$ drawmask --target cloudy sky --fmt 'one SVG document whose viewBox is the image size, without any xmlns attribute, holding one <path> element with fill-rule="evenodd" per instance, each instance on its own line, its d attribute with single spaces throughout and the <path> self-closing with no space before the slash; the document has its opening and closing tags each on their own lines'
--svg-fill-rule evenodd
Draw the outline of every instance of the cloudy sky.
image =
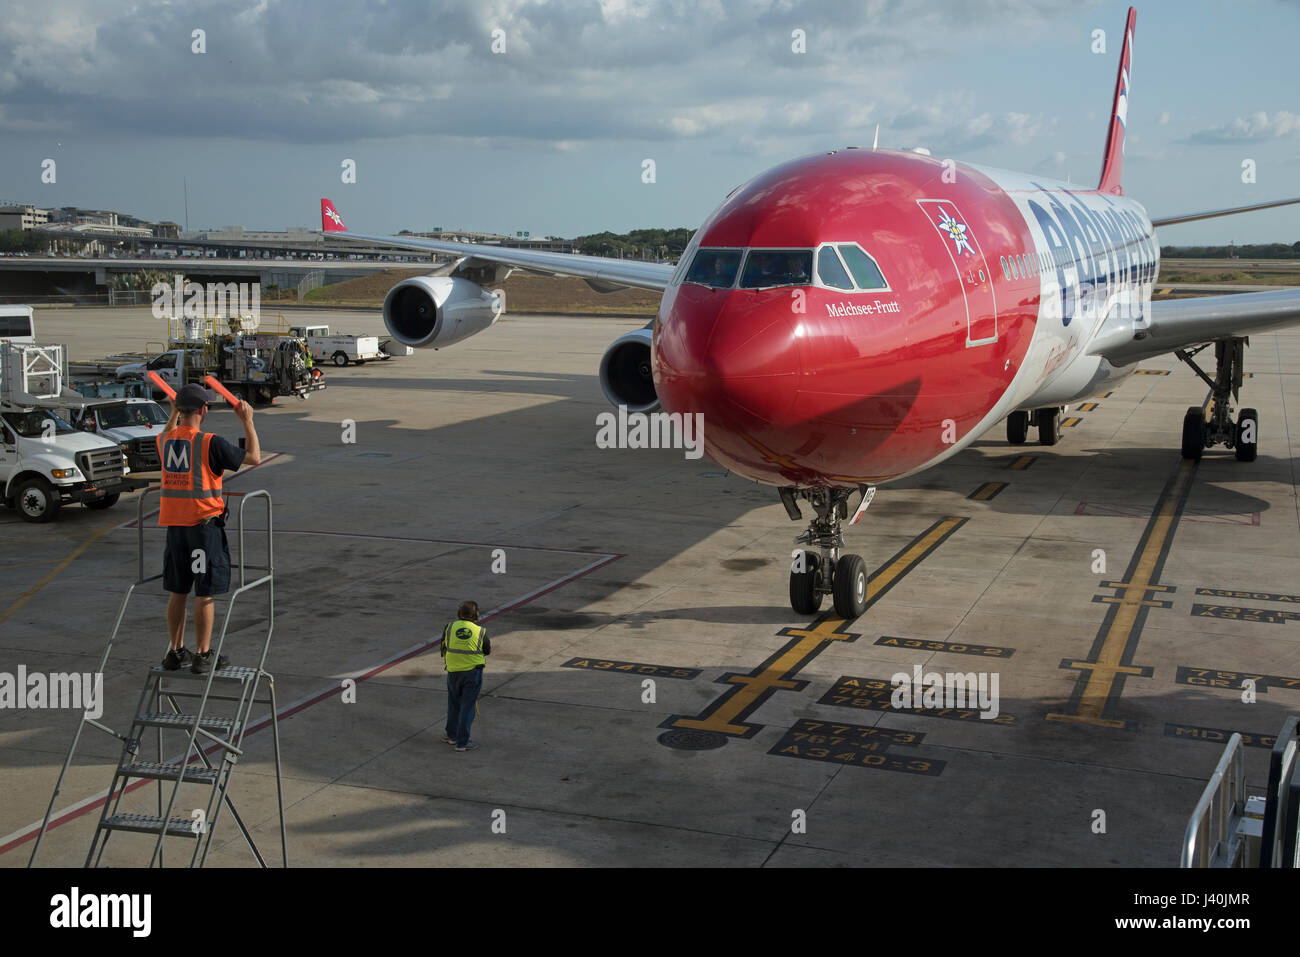
<svg viewBox="0 0 1300 957">
<path fill-rule="evenodd" d="M 318 198 L 332 197 L 352 230 L 382 233 L 439 226 L 563 236 L 644 226 L 696 226 L 734 186 L 771 165 L 816 150 L 870 143 L 878 123 L 882 147 L 926 147 L 939 156 L 1096 184 L 1128 3 L 1075 0 L 557 0 L 173 0 L 0 0 L 0 201 L 110 208 L 152 219 L 186 220 L 183 181 L 188 180 L 189 226 L 318 227 Z M 1295 71 L 1300 5 L 1296 0 L 1149 0 L 1138 5 L 1125 170 L 1125 190 L 1158 216 L 1300 195 L 1300 84 Z M 1162 243 L 1300 241 L 1300 207 L 1162 229 Z M 56 183 L 41 183 L 43 161 L 54 159 Z M 1242 162 L 1254 160 L 1256 183 L 1242 183 Z M 356 163 L 356 183 L 342 183 L 344 160 Z M 645 159 L 655 162 L 655 183 L 641 182 Z M 807 52 L 794 52 L 794 31 L 802 31 Z"/>
</svg>

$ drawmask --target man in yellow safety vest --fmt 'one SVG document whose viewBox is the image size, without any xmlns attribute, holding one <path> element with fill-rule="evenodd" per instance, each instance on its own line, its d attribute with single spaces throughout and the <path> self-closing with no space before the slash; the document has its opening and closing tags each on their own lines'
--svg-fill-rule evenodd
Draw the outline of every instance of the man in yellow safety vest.
<svg viewBox="0 0 1300 957">
<path fill-rule="evenodd" d="M 480 746 L 469 739 L 471 725 L 476 712 L 476 702 L 481 690 L 486 656 L 491 653 L 491 645 L 484 629 L 478 624 L 479 610 L 476 602 L 466 601 L 458 607 L 456 620 L 448 623 L 443 632 L 441 646 L 447 672 L 448 703 L 444 742 L 454 745 L 457 752 L 473 751 Z"/>
</svg>

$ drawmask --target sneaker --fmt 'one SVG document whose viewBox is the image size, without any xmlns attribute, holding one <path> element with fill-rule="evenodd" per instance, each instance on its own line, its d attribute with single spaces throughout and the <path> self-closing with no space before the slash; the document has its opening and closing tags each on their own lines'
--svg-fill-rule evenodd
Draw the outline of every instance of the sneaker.
<svg viewBox="0 0 1300 957">
<path fill-rule="evenodd" d="M 453 746 L 456 742 L 454 737 L 446 735 L 443 735 L 441 739 L 443 743 L 445 743 Z"/>
<path fill-rule="evenodd" d="M 475 750 L 481 747 L 476 743 L 470 740 L 465 746 L 456 746 L 455 750 L 458 752 L 462 752 Z"/>
<path fill-rule="evenodd" d="M 212 669 L 214 662 L 217 670 L 224 668 L 228 665 L 228 658 L 224 656 L 217 658 L 211 649 L 207 652 L 192 655 L 193 661 L 191 669 L 192 673 L 198 675 L 206 674 Z"/>
<path fill-rule="evenodd" d="M 192 664 L 193 655 L 188 649 L 183 646 L 179 649 L 169 649 L 162 662 L 162 668 L 171 671 L 175 671 Z"/>
</svg>

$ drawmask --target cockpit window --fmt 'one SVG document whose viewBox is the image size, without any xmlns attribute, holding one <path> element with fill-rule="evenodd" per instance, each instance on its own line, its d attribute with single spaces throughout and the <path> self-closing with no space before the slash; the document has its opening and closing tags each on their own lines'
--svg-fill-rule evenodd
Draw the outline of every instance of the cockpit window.
<svg viewBox="0 0 1300 957">
<path fill-rule="evenodd" d="M 779 250 L 755 249 L 751 251 L 747 258 L 741 281 L 741 288 L 762 288 L 766 287 L 807 285 L 812 283 L 812 251 L 804 249 Z"/>
<path fill-rule="evenodd" d="M 733 285 L 739 266 L 742 253 L 741 249 L 700 249 L 696 254 L 684 281 L 714 288 L 729 288 Z"/>
<path fill-rule="evenodd" d="M 818 273 L 822 284 L 836 288 L 849 290 L 853 289 L 853 283 L 832 246 L 824 246 L 818 254 Z"/>
<path fill-rule="evenodd" d="M 887 289 L 888 285 L 875 262 L 857 245 L 844 244 L 838 246 L 839 251 L 843 257 L 859 288 L 864 290 Z"/>
</svg>

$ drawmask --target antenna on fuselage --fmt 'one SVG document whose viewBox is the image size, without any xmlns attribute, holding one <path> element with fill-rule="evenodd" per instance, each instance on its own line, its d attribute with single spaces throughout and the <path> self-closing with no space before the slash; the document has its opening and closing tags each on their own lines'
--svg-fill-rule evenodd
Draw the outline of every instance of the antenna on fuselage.
<svg viewBox="0 0 1300 957">
<path fill-rule="evenodd" d="M 873 152 L 877 150 L 879 134 L 879 124 L 877 124 L 875 130 L 875 134 L 873 138 L 873 144 L 872 148 Z"/>
</svg>

